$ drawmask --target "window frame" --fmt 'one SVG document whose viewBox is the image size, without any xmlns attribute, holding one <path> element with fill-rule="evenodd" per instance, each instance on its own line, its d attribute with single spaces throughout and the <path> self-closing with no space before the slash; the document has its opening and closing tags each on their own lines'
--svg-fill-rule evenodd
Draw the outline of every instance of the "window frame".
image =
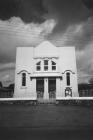
<svg viewBox="0 0 93 140">
<path fill-rule="evenodd" d="M 49 69 L 49 60 L 45 59 L 44 62 L 44 71 L 48 71 Z M 48 64 L 45 64 L 45 60 L 47 63 Z M 47 69 L 46 70 L 46 68 L 47 68 Z"/>
<path fill-rule="evenodd" d="M 51 63 L 51 67 L 52 71 L 56 71 L 57 66 L 56 68 L 56 62 L 52 60 Z M 53 68 L 54 66 L 54 70 Z M 54 64 L 53 65 L 53 63 L 54 63 Z"/>
<path fill-rule="evenodd" d="M 38 61 L 36 64 L 36 71 L 41 71 L 41 65 L 41 61 Z M 38 64 L 39 62 L 40 64 Z M 39 68 L 39 69 L 38 70 L 38 68 Z"/>
</svg>

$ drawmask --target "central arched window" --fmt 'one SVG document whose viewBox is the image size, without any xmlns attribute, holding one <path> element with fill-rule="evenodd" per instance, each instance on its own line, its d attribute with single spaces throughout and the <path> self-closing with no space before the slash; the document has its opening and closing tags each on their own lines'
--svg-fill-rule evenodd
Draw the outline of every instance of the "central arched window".
<svg viewBox="0 0 93 140">
<path fill-rule="evenodd" d="M 48 71 L 48 60 L 44 60 L 44 71 Z"/>
<path fill-rule="evenodd" d="M 22 86 L 26 86 L 26 73 L 22 73 Z"/>
<path fill-rule="evenodd" d="M 56 69 L 56 64 L 53 60 L 52 62 L 52 70 L 55 71 Z"/>
<path fill-rule="evenodd" d="M 39 71 L 41 70 L 41 61 L 40 61 L 36 63 L 36 70 Z"/>
<path fill-rule="evenodd" d="M 39 59 L 36 63 L 36 71 L 46 71 L 44 72 L 52 71 L 56 71 L 57 67 L 57 65 L 55 61 L 55 60 L 48 59 L 46 58 L 47 59 L 42 60 L 44 59 L 40 60 Z"/>
</svg>

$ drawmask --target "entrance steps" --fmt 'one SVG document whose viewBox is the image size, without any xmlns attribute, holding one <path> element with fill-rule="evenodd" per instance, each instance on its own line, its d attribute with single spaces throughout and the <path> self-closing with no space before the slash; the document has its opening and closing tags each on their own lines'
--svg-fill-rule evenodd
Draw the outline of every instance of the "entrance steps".
<svg viewBox="0 0 93 140">
<path fill-rule="evenodd" d="M 36 101 L 40 104 L 55 104 L 56 102 L 56 100 L 54 99 L 39 99 Z"/>
</svg>

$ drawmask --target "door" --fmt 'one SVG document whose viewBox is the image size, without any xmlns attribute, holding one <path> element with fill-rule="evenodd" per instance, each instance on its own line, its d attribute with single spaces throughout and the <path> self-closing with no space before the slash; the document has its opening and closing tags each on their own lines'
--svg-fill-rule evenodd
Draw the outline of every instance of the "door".
<svg viewBox="0 0 93 140">
<path fill-rule="evenodd" d="M 49 99 L 55 99 L 56 97 L 56 78 L 48 78 L 48 89 L 49 95 Z"/>
<path fill-rule="evenodd" d="M 37 95 L 37 99 L 42 99 L 44 94 L 44 78 L 37 78 L 36 81 L 36 89 Z"/>
</svg>

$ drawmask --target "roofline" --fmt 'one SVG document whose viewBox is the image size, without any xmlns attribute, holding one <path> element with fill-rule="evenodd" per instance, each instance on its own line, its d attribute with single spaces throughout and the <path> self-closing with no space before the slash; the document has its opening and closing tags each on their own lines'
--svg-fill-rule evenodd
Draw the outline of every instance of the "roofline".
<svg viewBox="0 0 93 140">
<path fill-rule="evenodd" d="M 16 48 L 35 48 L 39 46 L 37 46 L 16 46 Z M 74 46 L 56 46 L 54 47 L 61 48 L 77 48 Z"/>
<path fill-rule="evenodd" d="M 34 47 L 36 46 L 16 46 L 16 48 L 29 48 Z"/>
</svg>

